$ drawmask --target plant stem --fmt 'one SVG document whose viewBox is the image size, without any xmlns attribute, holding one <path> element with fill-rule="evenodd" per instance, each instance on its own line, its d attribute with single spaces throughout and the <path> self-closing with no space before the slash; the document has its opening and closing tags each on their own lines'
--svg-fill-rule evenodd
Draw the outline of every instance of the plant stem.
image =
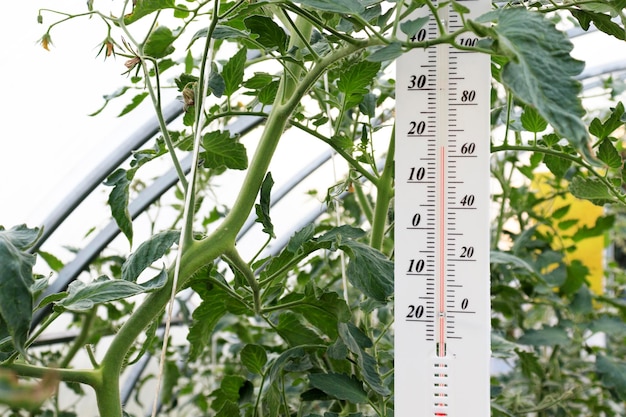
<svg viewBox="0 0 626 417">
<path fill-rule="evenodd" d="M 256 314 L 261 314 L 260 288 L 259 285 L 255 277 L 253 272 L 249 266 L 241 257 L 239 253 L 234 246 L 226 251 L 223 255 L 231 264 L 235 268 L 244 276 L 253 293 L 254 310 Z"/>
<path fill-rule="evenodd" d="M 84 346 L 87 339 L 89 335 L 91 328 L 91 324 L 95 316 L 95 309 L 92 309 L 83 319 L 82 326 L 79 335 L 75 339 L 70 349 L 59 365 L 62 369 L 68 367 L 70 363 L 79 350 Z"/>
<path fill-rule="evenodd" d="M 36 366 L 23 363 L 13 363 L 11 364 L 3 365 L 3 368 L 12 370 L 13 371 L 20 376 L 26 377 L 41 378 L 51 374 L 56 374 L 60 380 L 67 382 L 73 382 L 86 384 L 95 388 L 100 385 L 101 381 L 100 370 L 76 369 L 70 369 L 47 367 Z"/>
<path fill-rule="evenodd" d="M 393 195 L 393 179 L 394 165 L 395 143 L 395 125 L 394 125 L 388 149 L 383 171 L 378 183 L 377 190 L 377 195 L 371 234 L 370 239 L 370 245 L 374 248 L 380 250 L 382 246 L 389 207 L 391 199 Z"/>
</svg>

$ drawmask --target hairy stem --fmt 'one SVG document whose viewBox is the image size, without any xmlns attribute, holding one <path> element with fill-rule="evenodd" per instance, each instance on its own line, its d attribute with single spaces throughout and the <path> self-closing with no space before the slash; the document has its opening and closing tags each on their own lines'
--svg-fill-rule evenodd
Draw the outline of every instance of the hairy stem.
<svg viewBox="0 0 626 417">
<path fill-rule="evenodd" d="M 370 241 L 372 247 L 379 250 L 382 248 L 384 233 L 390 202 L 393 195 L 393 177 L 394 165 L 395 143 L 395 124 L 394 127 L 388 149 L 383 172 L 379 180 L 377 188 L 377 195 L 374 216 Z"/>
</svg>

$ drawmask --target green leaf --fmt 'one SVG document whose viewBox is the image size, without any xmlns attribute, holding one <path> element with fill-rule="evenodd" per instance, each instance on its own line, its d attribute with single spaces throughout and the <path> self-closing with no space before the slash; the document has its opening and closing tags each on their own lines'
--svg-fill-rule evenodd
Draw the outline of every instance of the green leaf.
<svg viewBox="0 0 626 417">
<path fill-rule="evenodd" d="M 406 20 L 400 23 L 400 28 L 403 33 L 407 35 L 408 39 L 414 36 L 429 22 L 430 18 L 428 15 L 423 17 L 419 17 L 415 19 L 411 20 Z"/>
<path fill-rule="evenodd" d="M 299 2 L 304 6 L 306 6 L 327 12 L 331 12 L 343 14 L 362 14 L 365 10 L 364 6 L 357 0 L 300 0 Z"/>
<path fill-rule="evenodd" d="M 274 77 L 267 73 L 259 73 L 257 72 L 250 78 L 243 82 L 243 87 L 254 90 L 259 90 L 267 86 L 271 82 L 273 81 Z"/>
<path fill-rule="evenodd" d="M 375 50 L 372 54 L 367 57 L 367 61 L 376 62 L 393 61 L 404 53 L 401 43 L 397 42 L 393 42 L 389 44 Z"/>
<path fill-rule="evenodd" d="M 257 97 L 260 103 L 265 104 L 272 104 L 275 100 L 278 91 L 279 83 L 278 81 L 272 81 L 259 91 Z"/>
<path fill-rule="evenodd" d="M 381 66 L 380 62 L 361 61 L 351 65 L 340 74 L 337 84 L 338 90 L 344 94 L 344 108 L 349 108 L 360 103 L 364 94 L 368 93 L 368 87 L 376 76 Z"/>
<path fill-rule="evenodd" d="M 620 40 L 626 40 L 626 34 L 623 27 L 613 21 L 611 16 L 601 13 L 572 8 L 568 9 L 580 24 L 582 29 L 586 31 L 589 29 L 591 22 L 599 30 Z"/>
<path fill-rule="evenodd" d="M 267 50 L 272 50 L 277 49 L 281 54 L 285 54 L 287 45 L 288 37 L 282 28 L 269 17 L 257 15 L 253 15 L 244 20 L 246 27 L 250 30 L 252 38 L 255 38 L 256 42 L 263 46 Z"/>
<path fill-rule="evenodd" d="M 44 251 L 39 250 L 37 253 L 48 265 L 53 271 L 58 272 L 64 267 L 64 263 L 62 261 L 52 254 Z"/>
<path fill-rule="evenodd" d="M 86 284 L 81 281 L 74 281 L 69 285 L 67 297 L 56 303 L 56 306 L 69 311 L 78 312 L 82 312 L 90 310 L 96 305 L 127 298 L 136 295 L 147 292 L 157 288 L 151 284 L 146 286 L 123 280 L 112 280 L 103 276 L 91 283 Z M 163 273 L 159 275 L 159 280 L 164 286 L 165 280 L 162 279 Z"/>
<path fill-rule="evenodd" d="M 203 301 L 193 312 L 192 316 L 193 320 L 188 332 L 187 339 L 190 345 L 189 357 L 192 361 L 197 359 L 202 352 L 208 345 L 211 339 L 212 333 L 219 320 L 228 312 L 225 300 L 229 296 L 225 291 L 205 279 L 195 279 L 190 286 L 200 295 Z"/>
<path fill-rule="evenodd" d="M 128 172 L 122 168 L 119 168 L 108 177 L 103 185 L 112 186 L 113 188 L 108 198 L 108 203 L 111 209 L 113 217 L 121 231 L 122 231 L 132 246 L 133 233 L 132 220 L 128 208 L 129 200 L 130 176 L 132 179 L 132 171 Z"/>
<path fill-rule="evenodd" d="M 547 121 L 543 118 L 535 108 L 531 106 L 526 106 L 523 113 L 520 118 L 523 128 L 530 132 L 534 133 L 538 133 L 542 132 L 547 129 L 548 125 Z"/>
<path fill-rule="evenodd" d="M 559 292 L 564 295 L 571 295 L 576 293 L 581 287 L 585 283 L 585 279 L 589 274 L 589 269 L 579 260 L 575 259 L 567 266 L 566 270 L 567 274 L 566 279 L 559 288 Z"/>
<path fill-rule="evenodd" d="M 23 225 L 6 230 L 0 226 L 0 322 L 11 337 L 13 344 L 18 351 L 25 355 L 25 346 L 32 318 L 33 300 L 31 289 L 35 281 L 33 277 L 32 270 L 36 260 L 35 256 L 26 252 L 38 239 L 41 231 L 37 228 L 29 228 Z"/>
<path fill-rule="evenodd" d="M 312 345 L 321 344 L 324 342 L 315 331 L 302 320 L 301 316 L 290 311 L 286 311 L 280 314 L 278 323 L 274 327 L 277 333 L 291 346 L 295 346 L 311 344 Z"/>
<path fill-rule="evenodd" d="M 271 221 L 270 214 L 270 204 L 271 190 L 274 184 L 270 171 L 266 175 L 261 187 L 260 194 L 260 202 L 255 207 L 257 218 L 255 221 L 261 223 L 263 226 L 263 232 L 267 234 L 272 238 L 276 237 L 274 233 L 274 227 Z"/>
<path fill-rule="evenodd" d="M 588 327 L 592 332 L 603 332 L 609 334 L 613 336 L 618 336 L 622 337 L 626 335 L 626 323 L 619 318 L 614 316 L 604 315 L 597 319 L 593 320 Z"/>
<path fill-rule="evenodd" d="M 563 328 L 557 327 L 543 327 L 545 328 L 534 330 L 536 329 L 528 329 L 517 341 L 518 343 L 526 345 L 539 346 L 551 346 L 567 344 L 571 342 L 567 333 Z"/>
<path fill-rule="evenodd" d="M 131 254 L 122 266 L 122 279 L 131 282 L 136 282 L 140 274 L 155 261 L 164 256 L 173 244 L 179 240 L 180 232 L 176 231 L 165 231 L 154 235 L 140 245 L 135 252 Z"/>
<path fill-rule="evenodd" d="M 626 400 L 626 363 L 615 358 L 598 354 L 596 358 L 596 370 L 600 375 L 604 386 L 613 390 L 622 401 Z"/>
<path fill-rule="evenodd" d="M 536 275 L 536 271 L 531 265 L 531 264 L 519 257 L 512 254 L 498 251 L 490 251 L 490 263 L 493 264 L 511 265 L 520 268 L 524 269 L 531 273 L 531 274 Z"/>
<path fill-rule="evenodd" d="M 254 344 L 248 344 L 240 351 L 240 358 L 243 365 L 251 372 L 259 375 L 263 375 L 263 370 L 267 362 L 267 354 L 265 350 L 262 346 Z"/>
<path fill-rule="evenodd" d="M 220 168 L 224 167 L 232 169 L 242 170 L 247 168 L 248 162 L 245 146 L 238 142 L 236 138 L 231 138 L 229 131 L 213 131 L 204 135 L 202 143 L 205 152 L 201 153 L 204 160 L 204 166 L 207 168 Z"/>
<path fill-rule="evenodd" d="M 528 352 L 521 350 L 517 350 L 516 352 L 520 361 L 520 366 L 523 374 L 527 377 L 531 377 L 533 374 L 539 376 L 540 378 L 544 378 L 545 372 L 537 356 L 534 352 Z"/>
<path fill-rule="evenodd" d="M 577 176 L 572 179 L 572 180 L 569 186 L 569 190 L 575 197 L 589 200 L 597 204 L 603 204 L 612 201 L 612 196 L 608 187 L 600 180 L 596 178 L 585 178 Z"/>
<path fill-rule="evenodd" d="M 553 211 L 550 215 L 551 218 L 558 220 L 564 217 L 569 211 L 571 207 L 571 203 L 561 207 Z"/>
<path fill-rule="evenodd" d="M 123 95 L 124 93 L 130 89 L 130 87 L 126 86 L 119 88 L 111 94 L 103 95 L 103 97 L 105 101 L 103 105 L 97 110 L 94 112 L 89 114 L 88 116 L 92 117 L 97 115 L 103 111 L 111 100 L 112 100 Z"/>
<path fill-rule="evenodd" d="M 209 75 L 208 83 L 208 87 L 211 92 L 217 97 L 221 97 L 224 93 L 226 88 L 225 81 L 221 74 L 219 72 L 216 64 L 212 62 L 211 67 L 211 71 Z"/>
<path fill-rule="evenodd" d="M 300 314 L 313 326 L 320 330 L 324 334 L 328 335 L 330 339 L 336 339 L 338 332 L 338 324 L 349 320 L 351 316 L 349 308 L 343 299 L 335 292 L 325 292 L 316 297 L 316 291 L 312 290 L 306 295 L 295 293 L 288 294 L 278 302 L 277 307 L 283 304 L 288 304 L 292 312 Z"/>
<path fill-rule="evenodd" d="M 245 65 L 247 57 L 247 49 L 244 47 L 232 56 L 224 66 L 222 70 L 222 76 L 224 80 L 225 86 L 224 94 L 230 97 L 235 92 L 239 89 L 243 81 Z"/>
<path fill-rule="evenodd" d="M 174 0 L 136 0 L 135 4 L 131 13 L 124 16 L 124 24 L 128 25 L 158 10 L 169 8 L 175 8 L 175 4 Z"/>
<path fill-rule="evenodd" d="M 240 38 L 246 38 L 250 35 L 243 31 L 234 28 L 229 26 L 221 25 L 217 25 L 214 30 L 212 35 L 213 39 L 228 39 L 230 40 Z M 205 29 L 203 37 L 206 37 L 207 29 Z"/>
<path fill-rule="evenodd" d="M 149 35 L 144 45 L 143 50 L 144 54 L 157 59 L 162 58 L 174 52 L 175 48 L 172 45 L 176 38 L 170 29 L 165 26 L 157 26 Z"/>
<path fill-rule="evenodd" d="M 556 29 L 554 24 L 542 14 L 519 8 L 503 8 L 485 15 L 477 21 L 483 22 L 490 20 L 498 23 L 490 29 L 495 37 L 494 45 L 498 52 L 510 58 L 501 71 L 501 82 L 520 99 L 536 108 L 543 117 L 565 138 L 590 160 L 594 160 L 588 148 L 588 137 L 586 128 L 581 118 L 584 113 L 579 96 L 581 85 L 574 77 L 581 73 L 585 63 L 574 59 L 570 55 L 573 46 L 566 34 Z"/>
<path fill-rule="evenodd" d="M 317 373 L 309 375 L 309 380 L 312 386 L 324 392 L 334 398 L 347 401 L 356 404 L 367 403 L 367 394 L 363 388 L 363 383 L 344 374 L 330 373 Z"/>
<path fill-rule="evenodd" d="M 558 179 L 563 178 L 571 166 L 572 165 L 572 161 L 550 154 L 545 154 L 543 160 L 546 166 L 554 176 Z"/>
<path fill-rule="evenodd" d="M 606 216 L 602 216 L 597 218 L 594 226 L 590 227 L 585 225 L 579 228 L 576 232 L 571 238 L 576 242 L 589 238 L 600 236 L 611 230 L 615 222 L 615 215 L 608 215 Z"/>
<path fill-rule="evenodd" d="M 384 385 L 378 368 L 378 364 L 373 356 L 366 352 L 365 349 L 373 347 L 373 343 L 363 332 L 350 322 L 346 323 L 339 323 L 338 327 L 340 338 L 343 343 L 353 354 L 357 355 L 357 364 L 361 374 L 367 383 L 369 387 L 379 394 L 385 396 L 391 394 L 389 388 Z"/>
<path fill-rule="evenodd" d="M 346 270 L 347 276 L 350 283 L 369 297 L 377 301 L 386 302 L 392 296 L 394 288 L 394 264 L 380 252 L 367 245 L 351 240 L 343 242 L 342 249 L 346 249 L 351 259 Z"/>
<path fill-rule="evenodd" d="M 620 168 L 622 165 L 622 159 L 620 155 L 610 139 L 607 137 L 605 137 L 600 144 L 597 154 L 597 158 L 603 162 L 611 168 Z"/>
<path fill-rule="evenodd" d="M 625 123 L 622 119 L 624 114 L 624 107 L 623 103 L 619 102 L 615 108 L 611 108 L 611 113 L 605 122 L 601 122 L 598 118 L 594 118 L 590 124 L 589 128 L 589 132 L 600 139 L 604 139 L 608 137 L 616 130 L 621 127 Z"/>
<path fill-rule="evenodd" d="M 146 97 L 147 97 L 149 93 L 147 92 L 143 92 L 133 97 L 130 103 L 126 106 L 124 108 L 117 117 L 121 117 L 129 113 L 141 104 Z"/>
</svg>

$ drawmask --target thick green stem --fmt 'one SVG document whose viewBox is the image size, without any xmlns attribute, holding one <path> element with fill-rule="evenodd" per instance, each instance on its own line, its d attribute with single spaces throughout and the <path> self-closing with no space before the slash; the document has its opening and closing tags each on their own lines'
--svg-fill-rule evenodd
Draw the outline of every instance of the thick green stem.
<svg viewBox="0 0 626 417">
<path fill-rule="evenodd" d="M 395 143 L 395 125 L 394 127 L 389 145 L 383 172 L 379 180 L 377 188 L 377 196 L 370 240 L 371 247 L 381 250 L 383 241 L 385 228 L 390 202 L 393 195 L 393 177 L 394 165 Z"/>
<path fill-rule="evenodd" d="M 13 363 L 11 364 L 3 365 L 3 368 L 13 370 L 17 375 L 25 377 L 42 378 L 51 374 L 55 374 L 61 380 L 67 382 L 83 383 L 97 388 L 101 383 L 101 376 L 99 370 L 76 369 L 68 369 L 36 366 L 23 363 Z"/>
</svg>

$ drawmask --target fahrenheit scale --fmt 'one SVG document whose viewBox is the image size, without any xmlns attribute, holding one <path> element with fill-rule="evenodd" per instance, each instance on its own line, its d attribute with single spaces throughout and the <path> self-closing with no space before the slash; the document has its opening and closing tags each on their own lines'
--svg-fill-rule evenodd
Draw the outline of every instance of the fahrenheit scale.
<svg viewBox="0 0 626 417">
<path fill-rule="evenodd" d="M 398 58 L 396 82 L 396 116 L 395 273 L 395 416 L 400 417 L 486 417 L 490 415 L 489 367 L 490 361 L 489 210 L 490 56 L 445 45 L 438 45 L 425 49 L 415 49 Z M 439 21 L 432 16 L 412 40 L 419 41 L 438 38 L 442 31 L 453 33 L 463 27 L 462 19 L 476 17 L 488 11 L 491 3 L 484 0 L 466 0 L 457 2 L 471 11 L 461 16 L 449 4 L 439 6 Z M 455 39 L 460 46 L 475 46 L 479 39 L 472 32 L 465 32 Z M 408 19 L 419 18 L 419 12 Z"/>
</svg>

